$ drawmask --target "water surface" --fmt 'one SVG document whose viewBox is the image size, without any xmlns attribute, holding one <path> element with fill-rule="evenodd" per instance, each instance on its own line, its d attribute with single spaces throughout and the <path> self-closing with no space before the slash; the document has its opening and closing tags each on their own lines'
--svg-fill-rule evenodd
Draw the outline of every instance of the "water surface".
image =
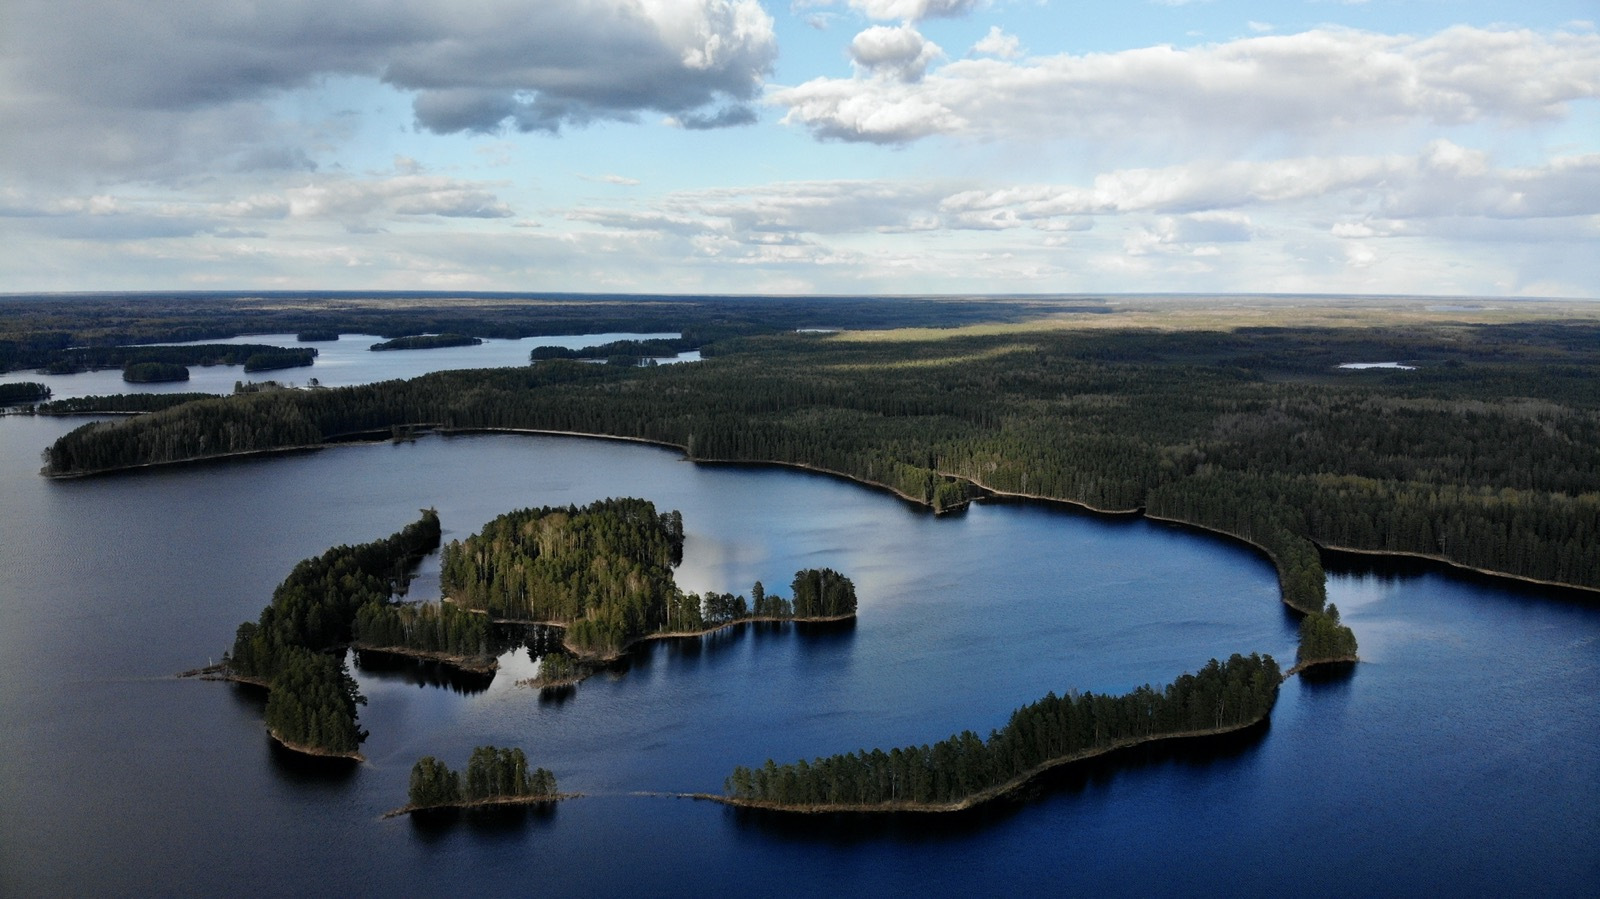
<svg viewBox="0 0 1600 899">
<path fill-rule="evenodd" d="M 1120 690 L 1165 681 L 1216 656 L 1257 650 L 1292 659 L 1294 635 L 1267 562 L 1235 543 L 1148 521 L 1099 518 L 1038 504 L 992 504 L 938 519 L 890 496 L 816 473 L 690 464 L 669 450 L 616 442 L 507 435 L 441 437 L 56 483 L 37 476 L 39 450 L 79 421 L 22 417 L 0 420 L 0 895 L 317 893 L 856 894 L 1038 893 L 1336 895 L 1423 892 L 1592 894 L 1600 883 L 1600 718 L 1600 615 L 1594 606 L 1435 574 L 1334 573 L 1329 592 L 1359 636 L 1365 660 L 1347 679 L 1287 683 L 1269 727 L 1199 752 L 1154 749 L 1067 773 L 1026 801 L 952 819 L 770 819 L 705 803 L 633 795 L 639 791 L 716 791 L 732 766 L 937 740 L 967 727 L 984 733 L 1048 690 Z M 627 670 L 594 678 L 555 700 L 516 686 L 508 673 L 469 688 L 395 669 L 359 668 L 368 763 L 329 771 L 274 749 L 261 727 L 261 697 L 246 688 L 170 677 L 220 654 L 296 561 L 332 545 L 384 537 L 433 505 L 452 540 L 510 508 L 636 495 L 683 512 L 688 536 L 679 582 L 686 590 L 746 590 L 756 578 L 783 594 L 795 569 L 827 565 L 855 579 L 862 607 L 854 628 L 751 627 L 639 652 Z M 411 762 L 432 753 L 461 768 L 474 745 L 515 745 L 589 799 L 444 827 L 379 816 L 403 801 Z M 437 557 L 429 558 L 413 592 L 437 591 Z"/>
</svg>

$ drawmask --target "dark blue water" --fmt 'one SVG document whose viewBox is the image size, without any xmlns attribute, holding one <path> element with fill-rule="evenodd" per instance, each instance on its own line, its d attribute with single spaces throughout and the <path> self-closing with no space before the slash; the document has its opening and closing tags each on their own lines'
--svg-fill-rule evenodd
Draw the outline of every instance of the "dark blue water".
<svg viewBox="0 0 1600 899">
<path fill-rule="evenodd" d="M 78 422 L 9 417 L 0 428 L 0 895 L 289 893 L 882 894 L 1266 894 L 1525 893 L 1593 895 L 1600 886 L 1600 609 L 1549 596 L 1432 575 L 1335 574 L 1329 590 L 1360 638 L 1365 661 L 1348 678 L 1286 685 L 1270 726 L 1222 745 L 1148 751 L 1066 773 L 1023 802 L 948 820 L 775 819 L 639 791 L 716 791 L 732 766 L 939 739 L 964 728 L 985 732 L 1048 690 L 1120 690 L 1167 680 L 1220 654 L 1260 651 L 1292 659 L 1293 633 L 1267 563 L 1235 544 L 1150 522 L 1104 519 L 1037 505 L 984 505 L 941 519 L 842 480 L 787 470 L 695 466 L 662 449 L 600 441 L 509 436 L 445 437 L 61 483 L 38 477 L 38 450 Z M 332 545 L 383 537 L 434 505 L 451 539 L 512 508 L 634 494 L 683 512 L 689 536 L 679 582 L 686 590 L 746 590 L 756 578 L 782 593 L 796 568 L 827 565 L 854 577 L 862 605 L 853 629 L 748 628 L 691 642 L 656 645 L 557 701 L 513 685 L 519 658 L 484 690 L 431 685 L 414 670 L 361 670 L 368 763 L 329 771 L 275 751 L 261 725 L 261 698 L 245 688 L 171 677 L 219 655 L 296 561 Z M 404 801 L 410 764 L 426 753 L 458 765 L 478 744 L 517 745 L 587 799 L 445 826 L 379 817 Z M 437 559 L 429 559 L 413 594 L 437 590 Z"/>
</svg>

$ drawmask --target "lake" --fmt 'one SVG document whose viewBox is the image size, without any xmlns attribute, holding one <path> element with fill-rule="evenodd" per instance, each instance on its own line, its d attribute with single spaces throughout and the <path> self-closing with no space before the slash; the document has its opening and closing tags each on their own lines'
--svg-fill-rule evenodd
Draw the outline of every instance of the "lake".
<svg viewBox="0 0 1600 899">
<path fill-rule="evenodd" d="M 0 895 L 618 893 L 657 895 L 1018 894 L 1595 894 L 1600 887 L 1600 607 L 1549 592 L 1402 568 L 1334 570 L 1328 591 L 1360 638 L 1364 660 L 1348 677 L 1286 683 L 1269 726 L 1217 744 L 1152 748 L 1066 771 L 1019 801 L 952 818 L 777 818 L 643 792 L 717 791 L 733 766 L 938 740 L 965 728 L 987 734 L 1021 704 L 1071 689 L 1117 692 L 1167 681 L 1215 656 L 1260 651 L 1292 663 L 1295 625 L 1279 602 L 1271 565 L 1241 544 L 1150 521 L 1099 517 L 1043 504 L 988 503 L 942 518 L 838 478 L 780 468 L 692 465 L 670 450 L 611 441 L 510 435 L 440 437 L 53 483 L 38 476 L 39 451 L 82 420 L 5 417 L 0 432 Z M 757 578 L 782 595 L 797 568 L 831 566 L 856 580 L 861 612 L 853 628 L 747 627 L 690 641 L 656 644 L 562 697 L 543 697 L 503 671 L 485 689 L 460 687 L 412 665 L 359 668 L 368 763 L 328 769 L 276 749 L 263 731 L 261 697 L 246 687 L 173 678 L 220 655 L 299 558 L 387 535 L 434 506 L 451 540 L 514 508 L 628 495 L 683 512 L 688 537 L 678 583 L 685 589 L 747 592 Z M 380 816 L 404 802 L 411 763 L 432 754 L 461 769 L 474 745 L 518 746 L 583 798 L 540 811 L 464 817 L 453 826 Z M 437 555 L 426 560 L 411 595 L 437 595 Z"/>
</svg>

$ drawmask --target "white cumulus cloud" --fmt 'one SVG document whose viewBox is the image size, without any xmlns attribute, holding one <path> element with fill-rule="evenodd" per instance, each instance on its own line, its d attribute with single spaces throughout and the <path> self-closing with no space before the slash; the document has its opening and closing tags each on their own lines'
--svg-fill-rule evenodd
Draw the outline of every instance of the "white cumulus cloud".
<svg viewBox="0 0 1600 899">
<path fill-rule="evenodd" d="M 1062 134 L 1088 139 L 1159 135 L 1161 140 L 1200 138 L 1220 144 L 1245 145 L 1277 135 L 1312 135 L 1416 125 L 1456 125 L 1489 120 L 1518 124 L 1563 118 L 1571 102 L 1600 97 L 1600 34 L 1486 29 L 1460 26 L 1421 39 L 1341 28 L 1323 28 L 1292 35 L 1268 35 L 1188 48 L 1160 46 L 1109 53 L 1056 55 L 1017 61 L 982 58 L 955 60 L 910 83 L 868 78 L 821 78 L 770 92 L 769 101 L 787 110 L 784 120 L 826 138 L 895 144 L 938 135 L 1027 140 Z"/>
</svg>

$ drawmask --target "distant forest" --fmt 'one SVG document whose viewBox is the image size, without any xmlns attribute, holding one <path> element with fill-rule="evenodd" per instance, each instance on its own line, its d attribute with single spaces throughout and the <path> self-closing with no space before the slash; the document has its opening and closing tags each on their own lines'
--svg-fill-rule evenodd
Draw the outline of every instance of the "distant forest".
<svg viewBox="0 0 1600 899">
<path fill-rule="evenodd" d="M 1306 613 L 1322 610 L 1324 580 L 1317 545 L 1425 555 L 1492 572 L 1600 589 L 1600 325 L 1575 323 L 1389 327 L 1240 328 L 1226 331 L 1004 329 L 915 333 L 777 334 L 721 339 L 701 364 L 641 368 L 589 365 L 557 359 L 522 368 L 438 373 L 409 381 L 316 391 L 290 391 L 198 401 L 123 421 L 86 425 L 47 450 L 48 472 L 61 475 L 329 442 L 404 427 L 550 429 L 644 438 L 682 446 L 693 459 L 784 462 L 823 468 L 886 487 L 937 510 L 953 508 L 988 489 L 1152 514 L 1235 535 L 1264 549 L 1277 567 L 1285 601 Z M 1338 371 L 1337 364 L 1353 360 L 1406 360 L 1418 370 Z"/>
</svg>

